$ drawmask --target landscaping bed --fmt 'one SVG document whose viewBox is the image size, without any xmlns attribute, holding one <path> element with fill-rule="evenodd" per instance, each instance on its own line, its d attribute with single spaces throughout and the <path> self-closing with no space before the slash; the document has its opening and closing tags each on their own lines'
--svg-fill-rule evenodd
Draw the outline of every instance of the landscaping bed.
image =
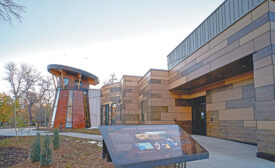
<svg viewBox="0 0 275 168">
<path fill-rule="evenodd" d="M 21 162 L 27 159 L 28 157 L 28 150 L 22 148 L 12 147 L 0 147 L 0 166 L 1 168 L 5 168 L 16 164 Z"/>
<path fill-rule="evenodd" d="M 102 159 L 102 147 L 97 145 L 100 143 L 98 141 L 91 143 L 92 140 L 68 137 L 64 136 L 60 136 L 61 139 L 60 148 L 53 150 L 53 161 L 49 168 L 59 168 L 57 167 L 64 168 L 83 167 L 102 168 L 113 168 L 113 163 L 107 163 L 106 159 Z M 16 137 L 8 138 L 0 138 L 0 167 L 12 167 L 16 168 L 23 167 L 33 168 L 40 167 L 40 162 L 32 163 L 29 156 L 29 152 L 30 146 L 34 138 L 35 137 L 18 137 L 18 141 Z M 41 144 L 43 141 L 45 136 L 41 136 Z"/>
</svg>

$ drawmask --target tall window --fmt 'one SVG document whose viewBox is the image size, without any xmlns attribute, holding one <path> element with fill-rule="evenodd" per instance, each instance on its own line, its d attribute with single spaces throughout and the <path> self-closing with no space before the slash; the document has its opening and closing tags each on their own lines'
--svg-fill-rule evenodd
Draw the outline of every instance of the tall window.
<svg viewBox="0 0 275 168">
<path fill-rule="evenodd" d="M 62 88 L 61 81 L 60 83 L 61 79 L 60 78 L 62 77 L 59 77 L 57 78 L 56 79 L 57 88 Z"/>
<path fill-rule="evenodd" d="M 68 105 L 67 109 L 66 122 L 66 128 L 72 128 L 72 119 L 73 103 L 73 90 L 69 90 Z"/>
<path fill-rule="evenodd" d="M 103 122 L 104 118 L 103 120 L 104 116 L 103 118 L 104 112 L 104 105 L 101 105 L 101 110 L 100 121 L 100 125 L 103 125 L 104 121 Z"/>
<path fill-rule="evenodd" d="M 117 108 L 117 104 L 112 104 L 111 109 L 111 125 L 115 125 L 116 121 L 116 116 Z"/>
<path fill-rule="evenodd" d="M 105 125 L 109 125 L 109 104 L 106 104 L 105 107 Z"/>
</svg>

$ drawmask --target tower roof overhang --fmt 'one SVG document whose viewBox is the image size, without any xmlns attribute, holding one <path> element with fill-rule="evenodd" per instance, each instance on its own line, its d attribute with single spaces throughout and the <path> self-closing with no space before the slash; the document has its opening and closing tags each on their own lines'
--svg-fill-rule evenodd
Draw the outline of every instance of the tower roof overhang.
<svg viewBox="0 0 275 168">
<path fill-rule="evenodd" d="M 99 84 L 99 80 L 98 77 L 86 71 L 76 68 L 68 66 L 57 64 L 51 64 L 47 66 L 48 73 L 49 72 L 54 75 L 58 77 L 62 75 L 60 74 L 64 72 L 69 75 L 73 75 L 77 76 L 81 75 L 81 78 L 88 80 L 89 84 L 91 85 L 95 85 Z"/>
</svg>

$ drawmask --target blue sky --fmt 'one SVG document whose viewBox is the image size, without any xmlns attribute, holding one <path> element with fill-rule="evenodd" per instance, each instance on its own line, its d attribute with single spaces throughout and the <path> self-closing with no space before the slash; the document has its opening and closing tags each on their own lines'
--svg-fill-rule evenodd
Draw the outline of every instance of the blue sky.
<svg viewBox="0 0 275 168">
<path fill-rule="evenodd" d="M 17 63 L 27 63 L 31 64 L 44 74 L 48 74 L 46 70 L 47 64 L 54 63 L 69 65 L 86 70 L 97 75 L 102 83 L 108 79 L 109 74 L 115 72 L 119 78 L 124 74 L 131 75 L 138 75 L 143 76 L 150 68 L 167 69 L 166 60 L 166 56 L 209 15 L 224 1 L 222 0 L 213 0 L 209 1 L 201 0 L 192 1 L 188 0 L 76 0 L 21 0 L 20 3 L 26 6 L 26 11 L 23 15 L 22 23 L 15 22 L 11 25 L 4 23 L 0 23 L 0 83 L 5 83 L 2 79 L 4 76 L 3 66 L 6 62 L 13 61 Z"/>
</svg>

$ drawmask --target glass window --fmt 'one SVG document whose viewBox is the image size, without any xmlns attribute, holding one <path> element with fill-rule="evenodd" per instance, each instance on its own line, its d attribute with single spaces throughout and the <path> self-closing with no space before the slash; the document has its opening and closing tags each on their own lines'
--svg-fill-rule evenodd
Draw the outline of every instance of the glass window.
<svg viewBox="0 0 275 168">
<path fill-rule="evenodd" d="M 69 79 L 68 78 L 64 78 L 64 83 L 65 89 L 69 84 Z"/>
<path fill-rule="evenodd" d="M 111 108 L 112 106 L 111 111 L 111 125 L 115 125 L 116 121 L 116 116 L 117 108 L 117 104 L 112 104 Z"/>
<path fill-rule="evenodd" d="M 70 90 L 69 93 L 68 104 L 68 108 L 69 106 L 72 107 L 73 101 L 73 90 Z"/>
<path fill-rule="evenodd" d="M 67 110 L 66 121 L 66 127 L 68 128 L 72 128 L 72 119 L 73 105 L 73 90 L 71 90 L 69 91 L 68 104 Z"/>
<path fill-rule="evenodd" d="M 75 80 L 74 87 L 77 88 L 78 88 L 79 82 L 79 80 Z M 80 88 L 82 88 L 82 81 L 80 81 Z"/>
<path fill-rule="evenodd" d="M 105 107 L 105 125 L 109 125 L 109 104 L 106 104 Z"/>
<path fill-rule="evenodd" d="M 104 122 L 103 121 L 104 109 L 104 105 L 102 105 L 101 108 L 100 123 L 100 125 L 103 125 Z"/>
<path fill-rule="evenodd" d="M 57 88 L 61 88 L 62 86 L 60 81 L 60 77 L 56 77 L 56 80 Z"/>
<path fill-rule="evenodd" d="M 72 107 L 68 107 L 67 116 L 66 122 L 66 126 L 67 128 L 71 128 L 72 126 Z"/>
</svg>

